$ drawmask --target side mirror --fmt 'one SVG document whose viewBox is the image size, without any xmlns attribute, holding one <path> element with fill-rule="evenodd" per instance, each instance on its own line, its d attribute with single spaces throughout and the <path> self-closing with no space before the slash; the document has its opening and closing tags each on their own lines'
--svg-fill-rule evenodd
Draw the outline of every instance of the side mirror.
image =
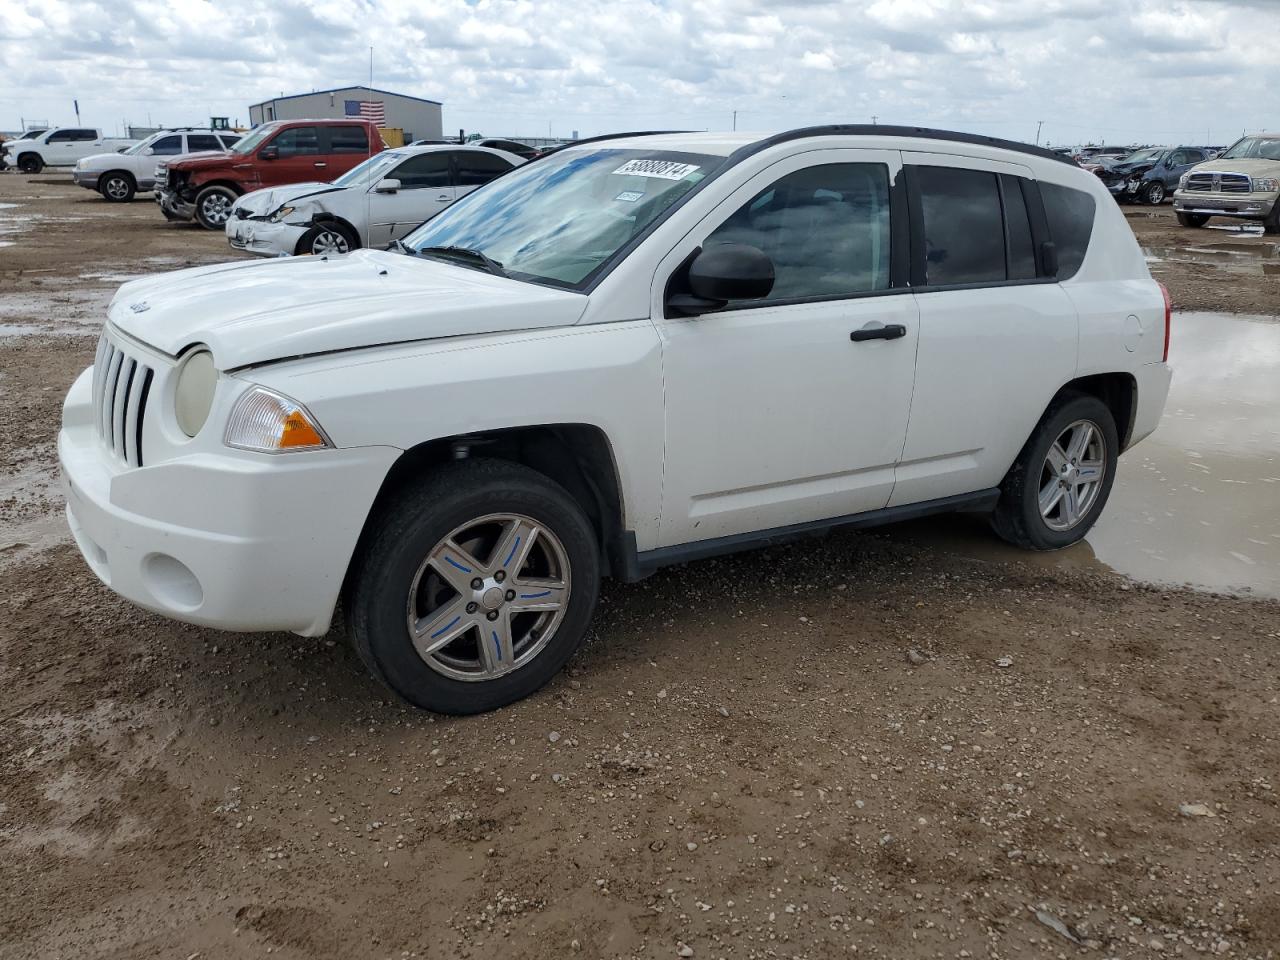
<svg viewBox="0 0 1280 960">
<path fill-rule="evenodd" d="M 401 187 L 401 180 L 393 178 L 387 178 L 381 180 L 376 184 L 374 189 L 376 193 L 389 194 L 396 193 Z"/>
<path fill-rule="evenodd" d="M 759 299 L 765 297 L 772 291 L 775 281 L 775 271 L 770 258 L 761 250 L 753 246 L 735 243 L 721 243 L 698 251 L 688 265 L 687 272 L 689 294 L 674 294 L 668 298 L 668 305 L 681 314 L 696 315 L 723 309 L 730 301 Z"/>
<path fill-rule="evenodd" d="M 155 151 L 153 147 L 148 147 L 142 152 L 146 156 L 151 156 L 155 155 Z"/>
<path fill-rule="evenodd" d="M 261 160 L 273 161 L 279 158 L 279 151 L 277 147 L 269 145 L 264 147 L 260 150 L 258 155 Z"/>
</svg>

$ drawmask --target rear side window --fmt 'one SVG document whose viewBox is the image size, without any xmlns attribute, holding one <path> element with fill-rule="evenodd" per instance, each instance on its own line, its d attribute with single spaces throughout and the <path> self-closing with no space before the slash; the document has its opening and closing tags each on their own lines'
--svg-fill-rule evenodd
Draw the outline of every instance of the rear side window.
<svg viewBox="0 0 1280 960">
<path fill-rule="evenodd" d="M 889 288 L 890 226 L 888 170 L 883 164 L 854 163 L 813 166 L 784 176 L 747 202 L 705 239 L 704 248 L 720 243 L 739 243 L 757 247 L 773 260 L 776 280 L 772 292 L 762 302 L 816 298 L 836 298 Z"/>
<path fill-rule="evenodd" d="M 86 129 L 74 130 L 72 139 L 77 141 L 88 142 L 96 141 L 98 138 L 98 134 L 96 130 Z"/>
<path fill-rule="evenodd" d="M 486 183 L 511 169 L 511 164 L 503 158 L 490 154 L 477 151 L 457 151 L 455 155 L 457 174 L 457 186 L 478 186 Z"/>
<path fill-rule="evenodd" d="M 1006 280 L 1006 255 L 1001 203 L 996 174 L 991 172 L 943 167 L 922 166 L 915 168 L 923 219 L 926 283 L 931 286 L 1001 282 Z"/>
<path fill-rule="evenodd" d="M 223 149 L 222 144 L 218 137 L 210 134 L 189 134 L 188 138 L 189 150 L 194 151 L 219 151 Z"/>
<path fill-rule="evenodd" d="M 367 132 L 365 127 L 354 126 L 337 126 L 329 128 L 330 146 L 329 152 L 337 154 L 367 154 L 369 150 L 369 144 Z"/>
<path fill-rule="evenodd" d="M 176 155 L 182 152 L 182 137 L 179 135 L 172 135 L 159 138 L 152 143 L 151 148 L 153 155 Z"/>
<path fill-rule="evenodd" d="M 448 151 L 436 151 L 410 157 L 393 170 L 387 177 L 400 180 L 402 189 L 442 188 L 450 186 L 450 163 Z"/>
<path fill-rule="evenodd" d="M 1094 198 L 1090 194 L 1074 189 L 1040 181 L 1040 189 L 1051 238 L 1055 245 L 1059 267 L 1058 280 L 1065 280 L 1075 275 L 1079 270 L 1087 251 L 1093 225 L 1095 210 Z"/>
<path fill-rule="evenodd" d="M 295 127 L 283 130 L 271 141 L 271 145 L 277 148 L 279 157 L 283 158 L 304 155 L 318 155 L 320 151 L 317 129 L 313 127 Z"/>
</svg>

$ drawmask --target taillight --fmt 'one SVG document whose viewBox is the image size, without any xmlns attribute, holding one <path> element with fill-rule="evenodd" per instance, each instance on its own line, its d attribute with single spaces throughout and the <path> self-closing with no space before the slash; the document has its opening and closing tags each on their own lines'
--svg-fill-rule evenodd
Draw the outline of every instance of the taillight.
<svg viewBox="0 0 1280 960">
<path fill-rule="evenodd" d="M 1169 351 L 1171 331 L 1171 307 L 1172 309 L 1171 297 L 1168 288 L 1162 283 L 1158 281 L 1163 297 L 1164 303 L 1164 340 L 1162 361 L 1167 362 Z"/>
</svg>

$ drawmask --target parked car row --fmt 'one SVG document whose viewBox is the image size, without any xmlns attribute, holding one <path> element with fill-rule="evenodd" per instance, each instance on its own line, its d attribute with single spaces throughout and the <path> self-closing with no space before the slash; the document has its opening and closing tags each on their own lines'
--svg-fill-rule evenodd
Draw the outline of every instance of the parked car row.
<svg viewBox="0 0 1280 960">
<path fill-rule="evenodd" d="M 217 131 L 207 128 L 176 128 L 157 132 L 121 152 L 95 154 L 79 160 L 72 171 L 73 182 L 85 188 L 97 191 L 107 200 L 113 202 L 128 202 L 139 192 L 150 192 L 155 186 L 156 157 L 227 151 L 240 139 L 241 134 L 231 131 Z"/>
</svg>

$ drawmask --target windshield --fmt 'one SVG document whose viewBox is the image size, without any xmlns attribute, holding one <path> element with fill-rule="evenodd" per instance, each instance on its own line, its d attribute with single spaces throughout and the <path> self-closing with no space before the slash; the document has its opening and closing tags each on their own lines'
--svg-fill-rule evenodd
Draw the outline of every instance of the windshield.
<svg viewBox="0 0 1280 960">
<path fill-rule="evenodd" d="M 126 155 L 136 155 L 141 153 L 151 145 L 156 140 L 160 137 L 161 133 L 155 133 L 127 149 L 122 152 Z"/>
<path fill-rule="evenodd" d="M 1221 155 L 1218 159 L 1264 159 L 1280 161 L 1280 138 L 1270 137 L 1246 137 L 1237 142 Z"/>
<path fill-rule="evenodd" d="M 46 129 L 36 129 L 28 130 L 19 135 L 16 139 L 20 140 L 31 139 L 39 136 L 47 131 L 47 127 Z"/>
<path fill-rule="evenodd" d="M 368 186 L 382 179 L 385 172 L 405 158 L 406 154 L 395 151 L 384 151 L 369 158 L 338 178 L 332 181 L 333 186 L 346 187 Z"/>
<path fill-rule="evenodd" d="M 415 252 L 430 247 L 459 247 L 483 253 L 518 278 L 564 286 L 584 285 L 592 273 L 725 161 L 723 157 L 665 151 L 597 148 L 567 150 L 517 168 L 462 199 L 408 236 L 403 243 Z"/>
<path fill-rule="evenodd" d="M 1134 163 L 1157 159 L 1164 151 L 1164 148 L 1155 148 L 1136 151 L 1124 158 L 1123 163 Z"/>
<path fill-rule="evenodd" d="M 266 124 L 247 134 L 231 148 L 231 152 L 242 155 L 252 153 L 260 143 L 274 133 L 277 128 L 277 124 Z"/>
</svg>

